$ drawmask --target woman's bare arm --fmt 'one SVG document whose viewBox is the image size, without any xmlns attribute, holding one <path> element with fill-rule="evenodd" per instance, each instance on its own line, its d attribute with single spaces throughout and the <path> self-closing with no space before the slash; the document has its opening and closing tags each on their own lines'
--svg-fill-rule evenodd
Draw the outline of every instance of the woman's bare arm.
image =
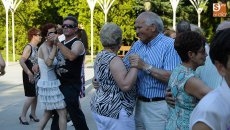
<svg viewBox="0 0 230 130">
<path fill-rule="evenodd" d="M 131 67 L 129 71 L 127 71 L 123 62 L 120 57 L 116 57 L 112 59 L 110 63 L 110 68 L 112 75 L 118 86 L 121 90 L 125 92 L 125 91 L 129 91 L 133 86 L 136 81 L 138 69 L 133 67 L 132 69 Z"/>
</svg>

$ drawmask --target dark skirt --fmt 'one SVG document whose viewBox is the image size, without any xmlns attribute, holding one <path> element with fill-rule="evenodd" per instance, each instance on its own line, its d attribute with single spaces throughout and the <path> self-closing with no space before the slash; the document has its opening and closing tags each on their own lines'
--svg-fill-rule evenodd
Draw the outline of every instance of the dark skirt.
<svg viewBox="0 0 230 130">
<path fill-rule="evenodd" d="M 35 83 L 31 83 L 29 82 L 29 78 L 27 74 L 23 71 L 23 81 L 25 96 L 28 97 L 33 97 L 37 96 L 36 92 L 36 88 L 35 85 L 36 87 Z"/>
</svg>

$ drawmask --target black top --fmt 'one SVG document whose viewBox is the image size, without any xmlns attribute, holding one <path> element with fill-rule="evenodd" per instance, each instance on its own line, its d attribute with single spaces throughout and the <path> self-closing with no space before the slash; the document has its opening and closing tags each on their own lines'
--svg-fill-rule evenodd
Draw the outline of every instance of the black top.
<svg viewBox="0 0 230 130">
<path fill-rule="evenodd" d="M 81 55 L 76 58 L 75 60 L 71 61 L 65 58 L 63 54 L 62 56 L 60 49 L 58 52 L 57 58 L 58 62 L 56 70 L 58 78 L 60 79 L 62 85 L 69 84 L 81 84 L 81 71 L 84 58 L 84 54 Z M 65 46 L 71 50 L 71 47 L 73 43 L 74 43 L 79 39 L 75 38 L 70 41 L 66 43 L 64 43 Z"/>
<path fill-rule="evenodd" d="M 29 82 L 29 78 L 26 72 L 23 69 L 22 73 L 23 71 L 23 83 L 25 92 L 25 96 L 30 97 L 35 97 L 36 95 L 36 90 L 35 88 L 36 82 L 33 83 Z M 33 47 L 29 44 L 28 44 L 25 46 L 29 45 L 31 48 L 30 57 L 29 55 L 28 59 L 26 59 L 25 63 L 29 70 L 33 73 L 32 69 L 33 65 L 37 64 L 37 47 Z M 34 78 L 39 78 L 37 74 L 33 75 L 36 77 Z"/>
</svg>

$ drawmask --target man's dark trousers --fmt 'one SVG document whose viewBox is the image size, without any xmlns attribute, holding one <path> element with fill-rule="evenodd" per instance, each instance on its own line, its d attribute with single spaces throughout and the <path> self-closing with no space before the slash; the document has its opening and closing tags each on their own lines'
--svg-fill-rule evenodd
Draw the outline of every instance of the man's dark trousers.
<svg viewBox="0 0 230 130">
<path fill-rule="evenodd" d="M 80 109 L 78 100 L 80 92 L 81 84 L 69 84 L 67 85 L 62 85 L 59 87 L 65 98 L 65 102 L 67 106 L 66 107 L 72 121 L 75 128 L 75 129 L 80 130 L 89 130 L 86 123 L 85 117 L 81 109 Z M 53 121 L 51 125 L 51 130 L 58 130 L 58 115 L 54 113 Z"/>
</svg>

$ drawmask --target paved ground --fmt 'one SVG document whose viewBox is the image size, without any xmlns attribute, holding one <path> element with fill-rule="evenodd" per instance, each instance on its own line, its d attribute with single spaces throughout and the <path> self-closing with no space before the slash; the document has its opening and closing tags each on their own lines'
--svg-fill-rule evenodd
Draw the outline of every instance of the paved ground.
<svg viewBox="0 0 230 130">
<path fill-rule="evenodd" d="M 23 103 L 25 99 L 24 92 L 22 84 L 22 70 L 19 64 L 17 63 L 9 63 L 9 64 L 6 68 L 6 73 L 4 76 L 0 77 L 0 130 L 36 130 L 38 125 L 39 124 L 31 121 L 30 120 L 30 125 L 26 126 L 19 124 L 19 120 L 18 118 L 21 112 Z M 89 126 L 90 130 L 97 130 L 96 127 L 94 120 L 92 118 L 91 112 L 89 106 L 90 97 L 94 91 L 91 84 L 91 80 L 93 76 L 93 69 L 91 64 L 87 64 L 85 69 L 86 77 L 86 97 L 85 97 L 81 99 L 81 103 L 83 111 L 85 114 L 88 126 Z M 37 111 L 37 116 L 40 117 L 42 116 L 43 110 L 40 109 L 40 104 L 38 104 Z M 67 130 L 74 130 L 74 126 L 67 126 Z M 50 120 L 45 129 L 46 130 L 50 130 Z M 29 121 L 29 117 L 27 117 L 28 122 Z M 30 113 L 30 111 L 27 112 Z"/>
</svg>

